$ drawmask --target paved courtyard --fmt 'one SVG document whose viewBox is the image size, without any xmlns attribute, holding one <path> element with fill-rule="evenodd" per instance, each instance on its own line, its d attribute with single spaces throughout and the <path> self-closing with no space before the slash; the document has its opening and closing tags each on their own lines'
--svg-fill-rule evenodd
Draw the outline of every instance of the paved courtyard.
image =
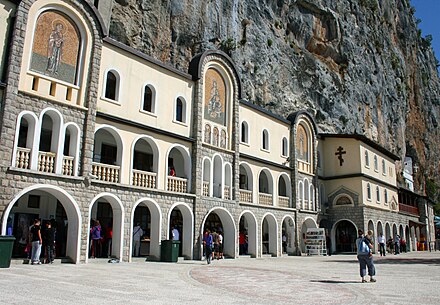
<svg viewBox="0 0 440 305">
<path fill-rule="evenodd" d="M 357 260 L 354 255 L 340 255 L 328 257 L 288 257 L 255 259 L 245 258 L 215 261 L 211 265 L 198 261 L 184 261 L 177 264 L 146 262 L 142 259 L 131 263 L 110 264 L 103 260 L 96 260 L 91 263 L 78 265 L 66 264 L 40 265 L 36 266 L 13 263 L 9 269 L 0 269 L 0 304 L 194 304 L 400 304 L 440 304 L 440 252 L 403 254 L 398 256 L 390 255 L 384 258 L 376 257 L 377 283 L 360 283 Z"/>
</svg>

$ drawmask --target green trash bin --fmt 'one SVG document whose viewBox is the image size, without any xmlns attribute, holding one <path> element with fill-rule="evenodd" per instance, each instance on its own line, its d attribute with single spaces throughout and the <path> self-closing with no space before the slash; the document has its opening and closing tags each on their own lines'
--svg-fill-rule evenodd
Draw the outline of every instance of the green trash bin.
<svg viewBox="0 0 440 305">
<path fill-rule="evenodd" d="M 15 237 L 13 236 L 0 236 L 0 268 L 9 268 L 10 266 L 13 248 Z"/>
<path fill-rule="evenodd" d="M 179 253 L 180 241 L 170 240 L 163 240 L 161 244 L 161 261 L 164 262 L 177 262 Z"/>
</svg>

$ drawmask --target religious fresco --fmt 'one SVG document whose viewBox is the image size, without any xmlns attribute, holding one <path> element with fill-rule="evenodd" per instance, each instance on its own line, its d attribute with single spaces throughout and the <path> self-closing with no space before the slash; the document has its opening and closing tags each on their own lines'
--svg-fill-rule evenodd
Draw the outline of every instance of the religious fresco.
<svg viewBox="0 0 440 305">
<path fill-rule="evenodd" d="M 298 159 L 307 161 L 308 155 L 308 147 L 307 142 L 308 144 L 307 134 L 303 126 L 302 125 L 298 125 L 297 130 L 297 143 L 296 143 Z"/>
<path fill-rule="evenodd" d="M 226 87 L 223 79 L 221 75 L 217 71 L 213 69 L 209 69 L 206 73 L 205 78 L 205 91 L 204 114 L 204 118 L 211 121 L 221 125 L 226 126 Z"/>
<path fill-rule="evenodd" d="M 38 19 L 35 30 L 30 69 L 36 72 L 70 83 L 75 84 L 78 61 L 80 41 L 80 36 L 76 27 L 71 20 L 59 13 L 53 11 L 49 11 L 41 14 Z"/>
</svg>

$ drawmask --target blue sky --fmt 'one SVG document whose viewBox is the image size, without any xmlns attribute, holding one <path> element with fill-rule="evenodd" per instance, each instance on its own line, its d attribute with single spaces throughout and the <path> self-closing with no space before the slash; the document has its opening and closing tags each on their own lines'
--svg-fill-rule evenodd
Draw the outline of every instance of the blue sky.
<svg viewBox="0 0 440 305">
<path fill-rule="evenodd" d="M 416 18 L 421 19 L 421 23 L 417 26 L 422 30 L 422 38 L 429 34 L 433 36 L 432 42 L 432 46 L 434 50 L 436 57 L 440 60 L 440 0 L 411 0 L 411 4 L 416 10 L 415 14 Z"/>
</svg>

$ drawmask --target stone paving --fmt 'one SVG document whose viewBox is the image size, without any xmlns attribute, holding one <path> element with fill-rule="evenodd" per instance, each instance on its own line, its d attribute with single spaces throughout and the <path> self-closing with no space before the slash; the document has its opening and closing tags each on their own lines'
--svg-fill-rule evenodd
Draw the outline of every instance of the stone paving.
<svg viewBox="0 0 440 305">
<path fill-rule="evenodd" d="M 36 266 L 13 263 L 9 269 L 0 269 L 0 304 L 202 304 L 408 304 L 440 304 L 440 252 L 417 252 L 382 258 L 376 256 L 377 283 L 361 283 L 355 255 L 337 255 L 329 257 L 290 257 L 251 259 L 247 258 L 215 261 L 210 265 L 200 261 L 183 261 L 176 264 L 147 262 L 142 259 L 131 263 L 108 264 L 106 260 L 97 260 L 90 263 L 77 265 L 67 264 L 40 265 Z"/>
</svg>

